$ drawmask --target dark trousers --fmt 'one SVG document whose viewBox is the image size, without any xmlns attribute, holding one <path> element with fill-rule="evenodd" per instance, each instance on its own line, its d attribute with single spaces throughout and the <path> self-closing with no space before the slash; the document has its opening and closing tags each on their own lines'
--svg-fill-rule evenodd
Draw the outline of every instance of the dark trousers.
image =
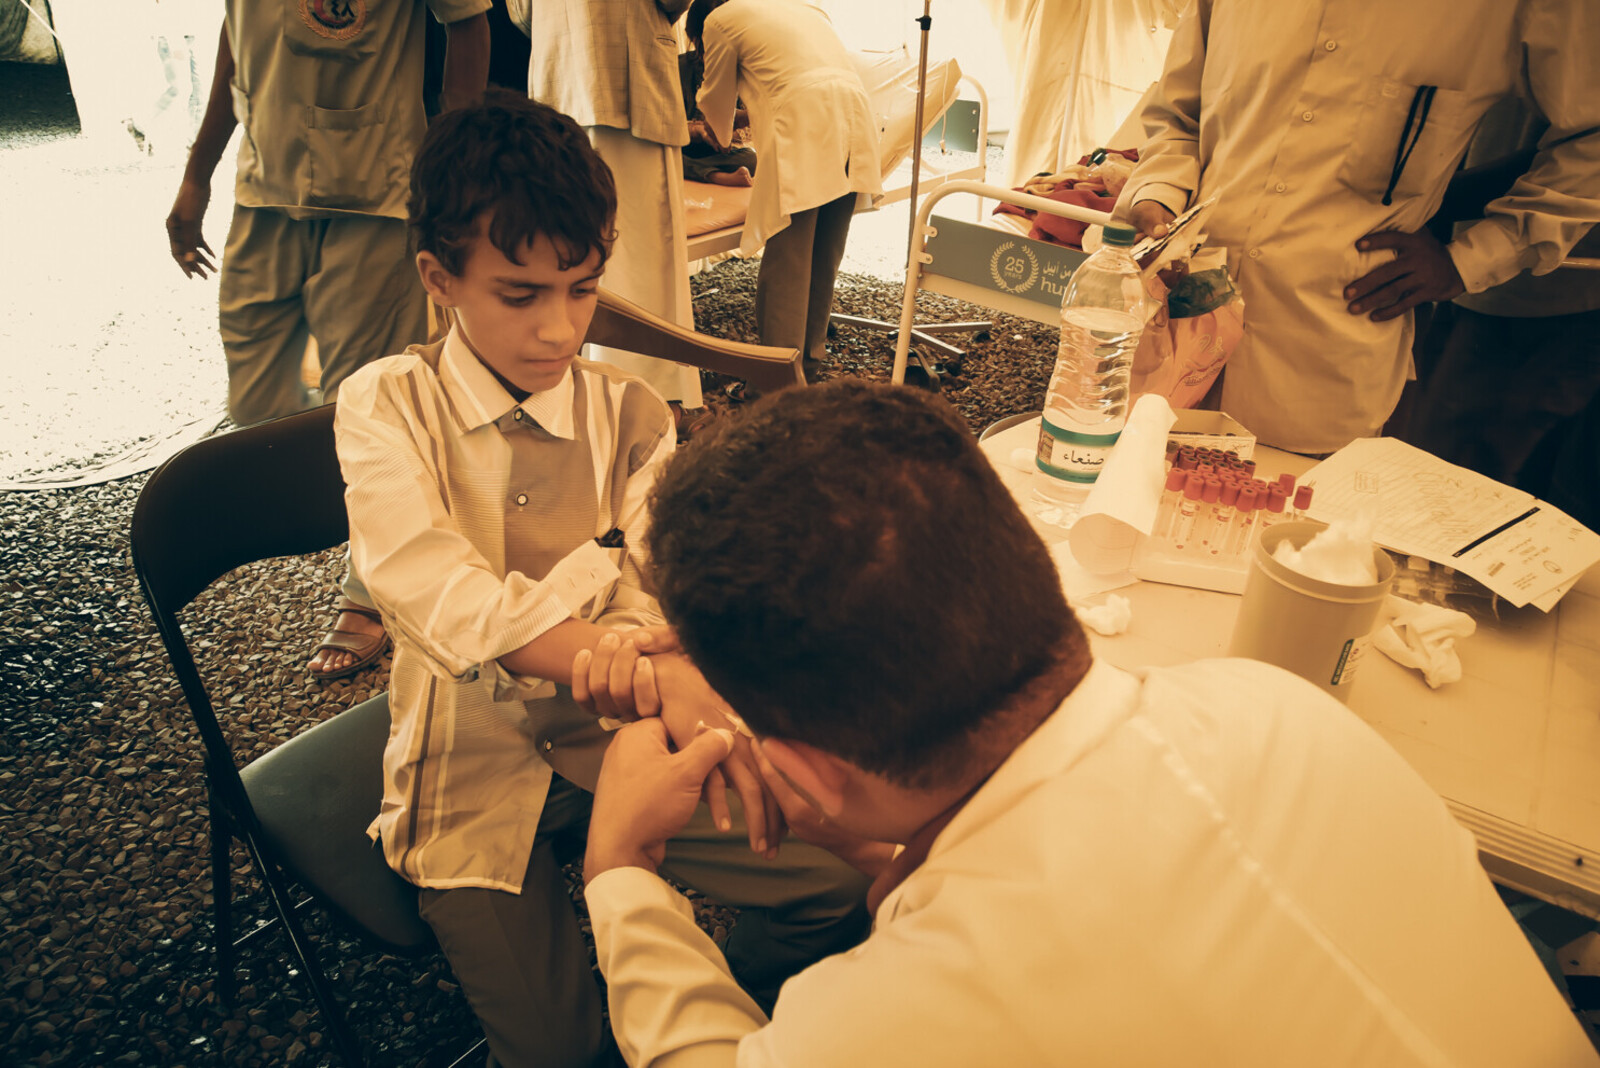
<svg viewBox="0 0 1600 1068">
<path fill-rule="evenodd" d="M 1419 347 L 1418 362 L 1425 375 L 1407 436 L 1414 444 L 1444 459 L 1536 494 L 1593 528 L 1600 519 L 1600 336 L 1600 311 L 1545 317 L 1488 316 L 1452 304 L 1440 305 Z"/>
<path fill-rule="evenodd" d="M 843 254 L 856 201 L 854 192 L 816 208 L 792 214 L 789 225 L 766 241 L 759 270 L 754 309 L 761 344 L 798 348 L 806 359 L 821 360 L 825 355 L 826 330 L 832 306 L 836 276 Z"/>
<path fill-rule="evenodd" d="M 561 870 L 564 859 L 583 849 L 593 794 L 558 774 L 553 777 L 520 895 L 476 887 L 420 890 L 421 913 L 435 933 L 486 1034 L 495 1061 L 510 1068 L 551 1068 L 619 1063 L 601 1020 L 601 1003 L 589 952 Z M 791 838 L 781 845 L 778 860 L 767 862 L 749 849 L 736 796 L 729 796 L 735 830 L 725 834 L 716 829 L 704 804 L 686 829 L 668 843 L 662 873 L 741 912 L 723 949 L 733 975 L 758 1003 L 769 1010 L 784 980 L 822 957 L 851 948 L 865 936 L 870 922 L 863 903 L 870 880 L 824 851 Z M 571 762 L 551 761 L 591 787 L 606 736 L 594 725 L 587 737 L 570 736 L 555 748 Z"/>
</svg>

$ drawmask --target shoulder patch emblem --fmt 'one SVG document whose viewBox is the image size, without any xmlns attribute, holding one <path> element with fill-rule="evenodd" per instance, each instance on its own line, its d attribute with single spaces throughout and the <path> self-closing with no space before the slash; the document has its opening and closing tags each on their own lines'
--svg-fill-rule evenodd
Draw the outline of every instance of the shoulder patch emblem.
<svg viewBox="0 0 1600 1068">
<path fill-rule="evenodd" d="M 364 28 L 367 12 L 367 0 L 298 0 L 299 12 L 302 20 L 308 28 L 324 38 L 341 41 L 348 40 L 358 35 Z"/>
</svg>

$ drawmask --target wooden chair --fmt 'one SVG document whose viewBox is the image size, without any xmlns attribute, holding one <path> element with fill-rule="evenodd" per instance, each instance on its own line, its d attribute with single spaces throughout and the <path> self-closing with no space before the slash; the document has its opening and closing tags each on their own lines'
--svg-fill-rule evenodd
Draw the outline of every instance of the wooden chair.
<svg viewBox="0 0 1600 1068">
<path fill-rule="evenodd" d="M 602 288 L 597 309 L 585 339 L 587 344 L 597 344 L 672 360 L 744 380 L 751 390 L 763 393 L 805 383 L 798 350 L 715 339 L 672 323 Z"/>
</svg>

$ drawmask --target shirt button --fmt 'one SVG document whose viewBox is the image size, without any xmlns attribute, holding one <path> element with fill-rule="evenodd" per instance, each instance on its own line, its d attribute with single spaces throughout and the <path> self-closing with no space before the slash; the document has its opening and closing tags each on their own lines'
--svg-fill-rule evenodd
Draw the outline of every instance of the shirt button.
<svg viewBox="0 0 1600 1068">
<path fill-rule="evenodd" d="M 548 739 L 544 741 L 543 746 L 544 751 L 549 752 L 553 750 L 553 742 Z"/>
<path fill-rule="evenodd" d="M 1324 48 L 1329 52 L 1335 51 L 1338 46 L 1336 41 L 1332 40 L 1329 40 L 1325 42 Z"/>
<path fill-rule="evenodd" d="M 1261 251 L 1257 248 L 1253 248 L 1248 251 L 1249 258 L 1253 259 L 1259 259 L 1261 255 Z"/>
<path fill-rule="evenodd" d="M 1301 117 L 1304 122 L 1312 122 L 1314 117 L 1314 112 L 1308 110 L 1302 113 Z"/>
<path fill-rule="evenodd" d="M 1276 192 L 1281 193 L 1285 192 L 1287 188 L 1286 184 L 1282 182 L 1277 182 L 1274 188 Z"/>
<path fill-rule="evenodd" d="M 519 494 L 515 499 L 517 504 L 520 506 L 526 506 L 528 499 L 525 494 Z"/>
<path fill-rule="evenodd" d="M 524 417 L 524 412 L 520 409 L 514 410 L 513 419 L 516 421 L 521 421 Z"/>
</svg>

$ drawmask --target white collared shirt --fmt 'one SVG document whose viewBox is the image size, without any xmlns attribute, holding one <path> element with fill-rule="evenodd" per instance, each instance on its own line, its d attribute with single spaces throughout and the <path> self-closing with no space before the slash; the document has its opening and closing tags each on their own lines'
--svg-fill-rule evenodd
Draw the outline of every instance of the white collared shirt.
<svg viewBox="0 0 1600 1068">
<path fill-rule="evenodd" d="M 616 1034 L 629 1065 L 839 1066 L 1225 1066 L 1231 1068 L 1338 1065 L 1474 1068 L 1579 1068 L 1600 1062 L 1479 865 L 1473 840 L 1402 758 L 1347 708 L 1296 676 L 1254 661 L 1213 660 L 1133 675 L 1099 662 L 1053 715 L 1023 742 L 937 837 L 925 862 L 883 900 L 867 942 L 805 969 L 783 986 L 770 1023 L 728 976 L 726 964 L 681 897 L 643 868 L 617 868 L 598 875 L 585 890 Z"/>
<path fill-rule="evenodd" d="M 510 675 L 497 660 L 573 616 L 620 627 L 661 622 L 660 611 L 639 580 L 647 492 L 676 443 L 667 406 L 646 384 L 609 366 L 579 360 L 557 386 L 517 404 L 454 330 L 444 341 L 370 364 L 342 385 L 335 426 L 350 518 L 352 563 L 382 613 L 396 646 L 390 689 L 392 729 L 384 760 L 385 796 L 370 833 L 381 838 L 390 865 L 417 886 L 519 890 L 552 772 L 525 703 L 554 695 L 552 682 Z M 627 550 L 601 548 L 594 539 L 616 527 L 624 532 Z"/>
</svg>

